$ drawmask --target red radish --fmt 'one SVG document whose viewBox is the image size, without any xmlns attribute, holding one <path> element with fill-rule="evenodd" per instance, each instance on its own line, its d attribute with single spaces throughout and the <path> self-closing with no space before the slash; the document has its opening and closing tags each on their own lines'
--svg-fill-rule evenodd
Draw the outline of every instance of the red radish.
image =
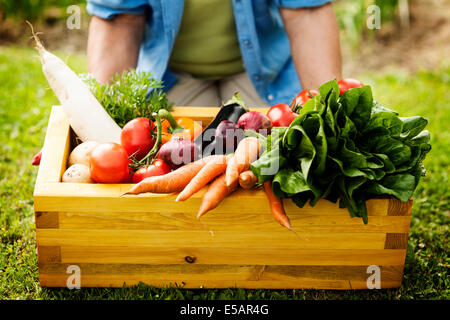
<svg viewBox="0 0 450 320">
<path fill-rule="evenodd" d="M 42 150 L 40 151 L 33 157 L 32 161 L 32 165 L 37 166 L 39 166 L 41 161 L 42 154 Z"/>
</svg>

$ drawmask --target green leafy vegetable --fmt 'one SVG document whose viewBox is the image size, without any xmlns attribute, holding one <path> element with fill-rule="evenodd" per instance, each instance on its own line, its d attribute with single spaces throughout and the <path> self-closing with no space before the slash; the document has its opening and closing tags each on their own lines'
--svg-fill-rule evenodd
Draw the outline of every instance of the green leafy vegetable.
<svg viewBox="0 0 450 320">
<path fill-rule="evenodd" d="M 157 112 L 161 109 L 171 110 L 171 106 L 165 94 L 162 90 L 163 86 L 162 82 L 151 78 L 151 73 L 135 70 L 131 70 L 123 73 L 121 76 L 115 75 L 110 83 L 106 84 L 102 84 L 96 81 L 96 79 L 89 75 L 81 75 L 82 79 L 87 83 L 91 91 L 108 113 L 117 123 L 121 127 L 131 120 L 137 117 L 146 117 L 151 118 L 152 112 Z"/>
<path fill-rule="evenodd" d="M 313 205 L 322 197 L 335 203 L 339 198 L 339 205 L 348 209 L 351 217 L 361 217 L 367 224 L 367 215 L 366 200 L 379 195 L 390 195 L 406 202 L 412 195 L 424 171 L 422 162 L 431 148 L 429 132 L 424 129 L 428 121 L 421 117 L 398 117 L 397 113 L 383 106 L 374 100 L 369 86 L 348 90 L 340 97 L 336 80 L 324 84 L 319 89 L 319 95 L 308 101 L 288 128 L 278 128 L 267 137 L 267 149 L 258 160 L 250 165 L 260 184 L 269 179 L 273 179 L 272 185 L 275 196 L 291 198 L 297 206 L 302 207 L 308 202 Z"/>
</svg>

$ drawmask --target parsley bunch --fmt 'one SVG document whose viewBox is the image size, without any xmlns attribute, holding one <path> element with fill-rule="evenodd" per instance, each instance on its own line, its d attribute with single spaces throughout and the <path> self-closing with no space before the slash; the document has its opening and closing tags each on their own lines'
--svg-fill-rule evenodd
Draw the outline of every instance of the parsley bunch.
<svg viewBox="0 0 450 320">
<path fill-rule="evenodd" d="M 162 82 L 151 78 L 151 73 L 136 70 L 124 71 L 121 76 L 116 74 L 110 83 L 104 84 L 98 83 L 93 76 L 87 74 L 81 75 L 82 78 L 89 87 L 93 94 L 108 113 L 121 128 L 128 122 L 133 119 L 139 117 L 143 117 L 152 118 L 152 113 L 157 112 L 161 109 L 165 109 L 170 111 L 172 104 L 168 100 L 166 94 L 162 91 L 163 86 Z"/>
</svg>

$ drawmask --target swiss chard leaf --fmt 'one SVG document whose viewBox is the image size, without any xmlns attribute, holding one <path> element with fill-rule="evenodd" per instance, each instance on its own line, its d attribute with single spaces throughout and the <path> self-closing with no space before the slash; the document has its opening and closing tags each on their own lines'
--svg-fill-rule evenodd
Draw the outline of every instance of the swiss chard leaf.
<svg viewBox="0 0 450 320">
<path fill-rule="evenodd" d="M 415 117 L 402 117 L 398 118 L 403 122 L 403 129 L 401 134 L 401 138 L 404 139 L 411 139 L 419 134 L 426 126 L 428 122 L 427 120 L 422 117 L 418 116 L 413 116 Z"/>
<path fill-rule="evenodd" d="M 422 162 L 431 148 L 429 132 L 423 130 L 428 122 L 421 117 L 400 118 L 397 113 L 374 101 L 370 87 L 355 88 L 347 91 L 340 97 L 337 82 L 333 80 L 319 87 L 319 95 L 308 101 L 288 128 L 284 128 L 281 135 L 272 130 L 272 134 L 276 134 L 277 138 L 268 137 L 268 141 L 277 141 L 250 167 L 260 181 L 273 178 L 272 188 L 277 197 L 289 197 L 297 206 L 302 207 L 309 201 L 313 206 L 321 197 L 335 203 L 339 198 L 339 206 L 347 208 L 351 216 L 362 218 L 366 224 L 368 220 L 366 202 L 369 198 L 381 195 L 391 195 L 405 202 L 410 198 L 424 172 Z M 266 175 L 261 171 L 274 165 L 275 160 L 279 163 L 279 170 Z"/>
<path fill-rule="evenodd" d="M 389 175 L 380 181 L 374 181 L 368 184 L 366 191 L 378 195 L 382 195 L 386 194 L 391 195 L 395 197 L 404 202 L 408 201 L 412 194 L 415 187 L 415 178 L 412 174 L 404 173 L 402 174 L 397 174 Z"/>
</svg>

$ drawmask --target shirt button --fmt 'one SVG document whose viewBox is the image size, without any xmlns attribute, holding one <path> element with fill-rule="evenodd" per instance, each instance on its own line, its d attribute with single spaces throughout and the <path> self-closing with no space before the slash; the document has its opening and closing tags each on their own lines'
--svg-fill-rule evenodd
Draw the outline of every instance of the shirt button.
<svg viewBox="0 0 450 320">
<path fill-rule="evenodd" d="M 258 76 L 254 76 L 254 80 L 257 81 L 261 80 L 260 79 L 260 77 Z"/>
<path fill-rule="evenodd" d="M 274 98 L 275 97 L 271 94 L 269 94 L 267 98 L 269 99 L 267 100 L 273 100 Z"/>
<path fill-rule="evenodd" d="M 244 44 L 246 45 L 249 45 L 250 43 L 250 41 L 246 40 L 244 40 Z"/>
</svg>

